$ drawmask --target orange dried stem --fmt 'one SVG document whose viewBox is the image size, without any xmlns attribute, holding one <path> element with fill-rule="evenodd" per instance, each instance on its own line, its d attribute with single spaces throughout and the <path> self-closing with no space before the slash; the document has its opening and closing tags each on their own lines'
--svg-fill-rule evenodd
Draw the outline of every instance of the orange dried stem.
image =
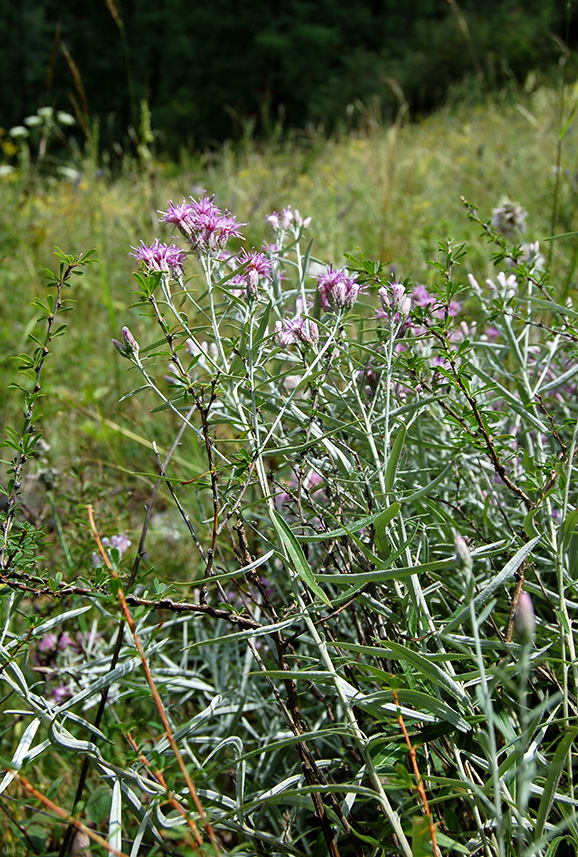
<svg viewBox="0 0 578 857">
<path fill-rule="evenodd" d="M 412 744 L 399 707 L 397 692 L 393 689 L 393 695 L 394 701 L 398 710 L 397 715 L 398 722 L 405 739 L 408 749 L 416 781 L 417 790 L 422 800 L 425 814 L 428 819 L 430 833 L 434 855 L 441 857 L 436 838 L 436 826 L 433 821 L 427 798 L 423 781 L 419 769 L 416 751 Z"/>
<path fill-rule="evenodd" d="M 84 833 L 96 843 L 105 848 L 108 853 L 121 857 L 128 857 L 125 852 L 115 849 L 109 845 L 105 839 L 61 808 L 32 785 L 25 776 L 13 770 L 11 772 L 19 783 L 31 794 L 40 801 L 48 809 L 78 830 Z"/>
<path fill-rule="evenodd" d="M 131 631 L 135 645 L 139 654 L 148 683 L 167 738 L 184 779 L 196 809 L 202 819 L 206 819 L 206 814 L 202 806 L 195 787 L 180 753 L 158 692 L 144 651 L 138 637 L 135 624 L 129 609 L 119 581 L 118 595 L 122 610 L 126 621 Z M 95 524 L 93 507 L 88 504 L 88 513 L 91 529 L 106 565 L 112 576 L 118 581 L 118 574 L 112 567 L 101 541 Z M 198 846 L 203 845 L 203 839 L 194 821 L 186 815 L 188 827 L 192 830 Z M 205 826 L 216 855 L 220 855 L 220 850 L 210 823 L 206 822 Z"/>
</svg>

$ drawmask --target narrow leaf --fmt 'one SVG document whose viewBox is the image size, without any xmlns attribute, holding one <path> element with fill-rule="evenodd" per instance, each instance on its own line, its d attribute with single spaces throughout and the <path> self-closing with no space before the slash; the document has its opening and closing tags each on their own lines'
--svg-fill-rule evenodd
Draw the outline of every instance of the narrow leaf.
<svg viewBox="0 0 578 857">
<path fill-rule="evenodd" d="M 507 580 L 512 577 L 520 566 L 529 555 L 542 536 L 538 535 L 529 542 L 523 545 L 514 556 L 494 578 L 476 597 L 473 602 L 473 608 L 476 613 L 488 602 L 495 592 Z M 452 617 L 442 630 L 445 633 L 458 626 L 470 616 L 471 606 L 472 605 L 468 604 Z"/>
<path fill-rule="evenodd" d="M 533 833 L 533 838 L 538 841 L 543 833 L 555 796 L 556 789 L 569 752 L 578 733 L 578 729 L 574 727 L 564 734 L 557 747 L 553 757 L 548 767 L 548 771 L 546 781 L 538 809 L 537 817 Z"/>
<path fill-rule="evenodd" d="M 385 489 L 388 494 L 392 492 L 394 485 L 401 453 L 405 440 L 407 429 L 405 425 L 402 425 L 396 436 L 395 440 L 392 446 L 385 473 Z"/>
<path fill-rule="evenodd" d="M 14 779 L 15 774 L 14 771 L 18 771 L 27 755 L 33 740 L 40 724 L 40 718 L 35 718 L 27 726 L 21 738 L 18 746 L 11 760 L 11 767 L 13 770 L 6 773 L 0 785 L 0 795 Z"/>
<path fill-rule="evenodd" d="M 122 796 L 120 780 L 116 779 L 113 787 L 109 820 L 109 825 L 108 844 L 114 851 L 122 851 Z"/>
<path fill-rule="evenodd" d="M 293 563 L 296 572 L 313 593 L 328 606 L 331 607 L 331 602 L 316 580 L 302 549 L 290 528 L 279 514 L 273 509 L 271 513 L 273 523 L 282 542 L 287 552 Z"/>
</svg>

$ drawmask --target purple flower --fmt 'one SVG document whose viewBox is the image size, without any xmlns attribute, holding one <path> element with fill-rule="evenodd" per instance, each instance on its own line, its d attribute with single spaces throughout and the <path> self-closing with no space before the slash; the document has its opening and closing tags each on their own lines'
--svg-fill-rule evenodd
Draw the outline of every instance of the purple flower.
<svg viewBox="0 0 578 857">
<path fill-rule="evenodd" d="M 437 318 L 443 318 L 447 309 L 441 304 L 437 298 L 431 295 L 426 286 L 422 284 L 418 284 L 413 290 L 411 294 L 411 299 L 414 305 L 424 308 L 430 308 L 432 315 Z M 461 309 L 461 305 L 458 301 L 451 300 L 447 308 L 448 315 L 453 318 L 458 315 Z"/>
<path fill-rule="evenodd" d="M 315 321 L 305 318 L 300 315 L 296 315 L 293 319 L 286 319 L 282 322 L 278 321 L 275 326 L 274 340 L 279 347 L 286 348 L 294 344 L 301 344 L 307 347 L 316 344 L 319 339 L 319 331 L 318 326 Z"/>
<path fill-rule="evenodd" d="M 117 534 L 111 537 L 106 537 L 102 538 L 102 542 L 103 546 L 117 549 L 118 551 L 120 559 L 128 549 L 132 543 L 125 533 L 121 534 Z M 97 567 L 103 564 L 103 560 L 100 554 L 95 552 L 92 556 L 93 567 Z"/>
<path fill-rule="evenodd" d="M 71 698 L 73 695 L 73 691 L 68 687 L 62 684 L 52 690 L 52 697 L 55 703 L 59 704 L 64 701 Z"/>
<path fill-rule="evenodd" d="M 135 252 L 130 253 L 150 271 L 172 273 L 175 277 L 182 274 L 184 262 L 186 258 L 186 253 L 175 245 L 167 245 L 156 239 L 153 245 L 146 245 L 141 240 L 141 247 L 131 249 Z"/>
<path fill-rule="evenodd" d="M 169 201 L 169 206 L 167 212 L 159 212 L 162 216 L 160 222 L 176 225 L 187 238 L 191 238 L 191 218 L 193 206 L 183 200 L 182 204 L 175 206 L 172 201 Z"/>
<path fill-rule="evenodd" d="M 481 334 L 481 339 L 485 339 L 491 342 L 495 342 L 500 335 L 500 331 L 495 327 L 491 325 L 486 329 L 485 334 Z"/>
<path fill-rule="evenodd" d="M 447 309 L 448 315 L 453 318 L 457 316 L 461 310 L 461 303 L 454 300 L 451 300 Z"/>
<path fill-rule="evenodd" d="M 137 353 L 139 352 L 140 348 L 136 340 L 127 326 L 122 327 L 122 334 L 126 344 L 127 351 L 131 351 Z"/>
<path fill-rule="evenodd" d="M 295 228 L 291 231 L 297 232 L 302 228 L 308 227 L 311 222 L 311 217 L 303 218 L 297 209 L 293 210 L 288 206 L 280 213 L 274 212 L 266 216 L 265 219 L 271 226 L 276 231 L 289 229 L 293 224 Z"/>
<path fill-rule="evenodd" d="M 273 212 L 264 218 L 270 225 L 274 230 L 278 230 L 280 227 L 280 217 L 277 212 Z"/>
<path fill-rule="evenodd" d="M 192 198 L 190 203 L 184 202 L 179 205 L 174 205 L 170 200 L 167 212 L 162 213 L 161 222 L 174 224 L 199 252 L 217 254 L 223 250 L 231 237 L 242 237 L 240 228 L 243 224 L 237 223 L 235 217 L 228 212 L 222 213 L 213 201 L 214 197 L 204 196 L 197 200 Z"/>
<path fill-rule="evenodd" d="M 258 300 L 258 292 L 259 286 L 262 281 L 270 280 L 272 267 L 271 261 L 264 253 L 252 251 L 250 254 L 243 250 L 242 254 L 231 262 L 234 266 L 243 269 L 230 280 L 231 286 L 242 290 L 248 299 Z"/>
<path fill-rule="evenodd" d="M 43 653 L 48 653 L 56 651 L 58 644 L 58 638 L 57 634 L 53 632 L 49 632 L 43 636 L 38 645 L 39 651 Z"/>
<path fill-rule="evenodd" d="M 124 341 L 124 344 L 113 338 L 112 342 L 114 346 L 121 355 L 131 360 L 133 355 L 138 355 L 140 348 L 138 343 L 127 326 L 122 327 L 122 333 Z"/>
<path fill-rule="evenodd" d="M 435 299 L 431 295 L 425 285 L 419 284 L 412 290 L 411 297 L 414 304 L 423 308 L 427 307 L 431 304 L 435 303 Z"/>
<path fill-rule="evenodd" d="M 58 647 L 60 651 L 65 650 L 68 648 L 75 647 L 75 642 L 70 636 L 67 632 L 63 632 L 60 637 L 58 641 Z"/>
<path fill-rule="evenodd" d="M 357 275 L 350 275 L 346 268 L 336 270 L 330 265 L 318 279 L 318 286 L 322 308 L 328 311 L 350 310 L 353 306 L 363 288 L 357 281 Z"/>
<path fill-rule="evenodd" d="M 396 323 L 400 321 L 402 317 L 407 317 L 411 309 L 411 299 L 406 293 L 403 284 L 396 280 L 392 280 L 388 285 L 381 288 L 378 293 L 381 307 L 376 313 L 379 318 L 389 318 L 394 315 Z"/>
<path fill-rule="evenodd" d="M 450 370 L 451 366 L 447 359 L 445 357 L 438 355 L 433 358 L 433 366 L 437 368 L 442 368 L 446 370 Z"/>
<path fill-rule="evenodd" d="M 127 537 L 126 533 L 122 533 L 113 536 L 109 539 L 105 537 L 102 543 L 118 550 L 121 557 L 125 553 L 132 544 L 131 540 Z"/>
</svg>

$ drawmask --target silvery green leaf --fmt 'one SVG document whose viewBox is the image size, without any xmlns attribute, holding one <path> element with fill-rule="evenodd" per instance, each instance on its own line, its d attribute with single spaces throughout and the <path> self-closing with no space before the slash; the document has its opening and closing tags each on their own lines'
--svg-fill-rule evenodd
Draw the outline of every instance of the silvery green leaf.
<svg viewBox="0 0 578 857">
<path fill-rule="evenodd" d="M 529 555 L 542 536 L 540 534 L 528 542 L 524 544 L 497 575 L 493 579 L 474 599 L 472 603 L 467 605 L 451 618 L 442 629 L 443 633 L 447 632 L 457 626 L 470 617 L 472 608 L 475 614 L 488 602 L 498 588 L 507 580 L 512 577 L 520 566 Z"/>
<path fill-rule="evenodd" d="M 92 605 L 88 605 L 79 608 L 73 609 L 50 619 L 35 627 L 30 635 L 31 640 L 47 633 L 64 622 L 82 614 L 92 609 Z"/>
<path fill-rule="evenodd" d="M 197 729 L 207 720 L 218 715 L 237 713 L 238 709 L 238 705 L 231 705 L 225 702 L 225 695 L 218 695 L 213 698 L 208 706 L 196 715 L 184 725 L 174 732 L 174 738 L 178 742 Z M 153 749 L 157 752 L 162 753 L 170 746 L 167 738 L 163 737 L 157 743 Z M 246 705 L 243 710 L 248 710 Z"/>
<path fill-rule="evenodd" d="M 66 729 L 62 728 L 58 722 L 54 720 L 50 727 L 50 731 L 56 743 L 68 750 L 72 750 L 79 753 L 92 755 L 99 759 L 103 758 L 102 757 L 98 748 L 94 743 L 74 738 Z"/>
<path fill-rule="evenodd" d="M 155 818 L 160 827 L 164 829 L 171 829 L 186 824 L 186 819 L 179 813 L 176 814 L 170 817 L 164 815 L 159 804 L 155 804 Z"/>
<path fill-rule="evenodd" d="M 299 620 L 299 616 L 293 616 L 280 622 L 271 625 L 267 625 L 260 628 L 252 629 L 245 631 L 232 633 L 227 635 L 227 642 L 234 640 L 240 640 L 251 639 L 255 637 L 265 636 L 274 633 L 283 629 L 289 627 Z M 199 641 L 188 646 L 187 649 L 191 649 L 215 643 L 222 643 L 222 637 L 216 637 Z"/>
<path fill-rule="evenodd" d="M 113 787 L 112 792 L 109 821 L 108 843 L 112 850 L 122 851 L 122 797 L 120 781 L 116 780 Z"/>
<path fill-rule="evenodd" d="M 67 711 L 62 721 L 69 720 L 81 726 L 91 732 L 97 737 L 101 739 L 106 743 L 110 743 L 110 739 L 105 736 L 103 732 L 87 720 L 71 711 Z M 55 715 L 62 713 L 55 711 Z"/>
<path fill-rule="evenodd" d="M 139 857 L 140 847 L 144 836 L 149 826 L 151 816 L 153 811 L 153 807 L 149 807 L 143 817 L 136 835 L 133 841 L 131 851 L 129 857 Z"/>
<path fill-rule="evenodd" d="M 121 664 L 111 671 L 85 688 L 73 697 L 67 700 L 55 709 L 56 713 L 61 714 L 86 699 L 101 691 L 115 681 L 131 672 L 135 669 L 142 665 L 140 658 L 136 657 L 128 660 Z"/>
<path fill-rule="evenodd" d="M 17 748 L 11 760 L 11 767 L 14 771 L 8 771 L 0 784 L 0 795 L 5 790 L 15 777 L 15 771 L 18 771 L 29 752 L 30 746 L 36 734 L 41 722 L 40 718 L 35 718 L 27 726 L 21 738 Z"/>
</svg>

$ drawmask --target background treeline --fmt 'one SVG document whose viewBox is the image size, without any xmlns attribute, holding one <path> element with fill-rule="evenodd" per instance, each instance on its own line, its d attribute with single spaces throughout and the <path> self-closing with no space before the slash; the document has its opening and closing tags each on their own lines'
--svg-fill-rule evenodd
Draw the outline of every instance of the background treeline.
<svg viewBox="0 0 578 857">
<path fill-rule="evenodd" d="M 492 88 L 512 79 L 521 80 L 531 70 L 553 68 L 578 27 L 578 12 L 561 0 L 439 0 L 356 0 L 355 4 L 338 0 L 200 0 L 89 0 L 0 0 L 0 125 L 8 129 L 43 105 L 74 112 L 86 133 L 99 127 L 99 145 L 107 148 L 124 139 L 131 128 L 138 135 L 140 106 L 144 98 L 151 109 L 153 127 L 161 131 L 161 148 L 174 155 L 183 147 L 202 147 L 251 132 L 267 136 L 280 127 L 304 127 L 310 122 L 329 131 L 343 121 L 362 121 L 365 110 L 377 110 L 387 120 L 405 103 L 415 112 L 429 111 L 447 95 L 448 88 L 468 75 L 477 87 Z"/>
</svg>

